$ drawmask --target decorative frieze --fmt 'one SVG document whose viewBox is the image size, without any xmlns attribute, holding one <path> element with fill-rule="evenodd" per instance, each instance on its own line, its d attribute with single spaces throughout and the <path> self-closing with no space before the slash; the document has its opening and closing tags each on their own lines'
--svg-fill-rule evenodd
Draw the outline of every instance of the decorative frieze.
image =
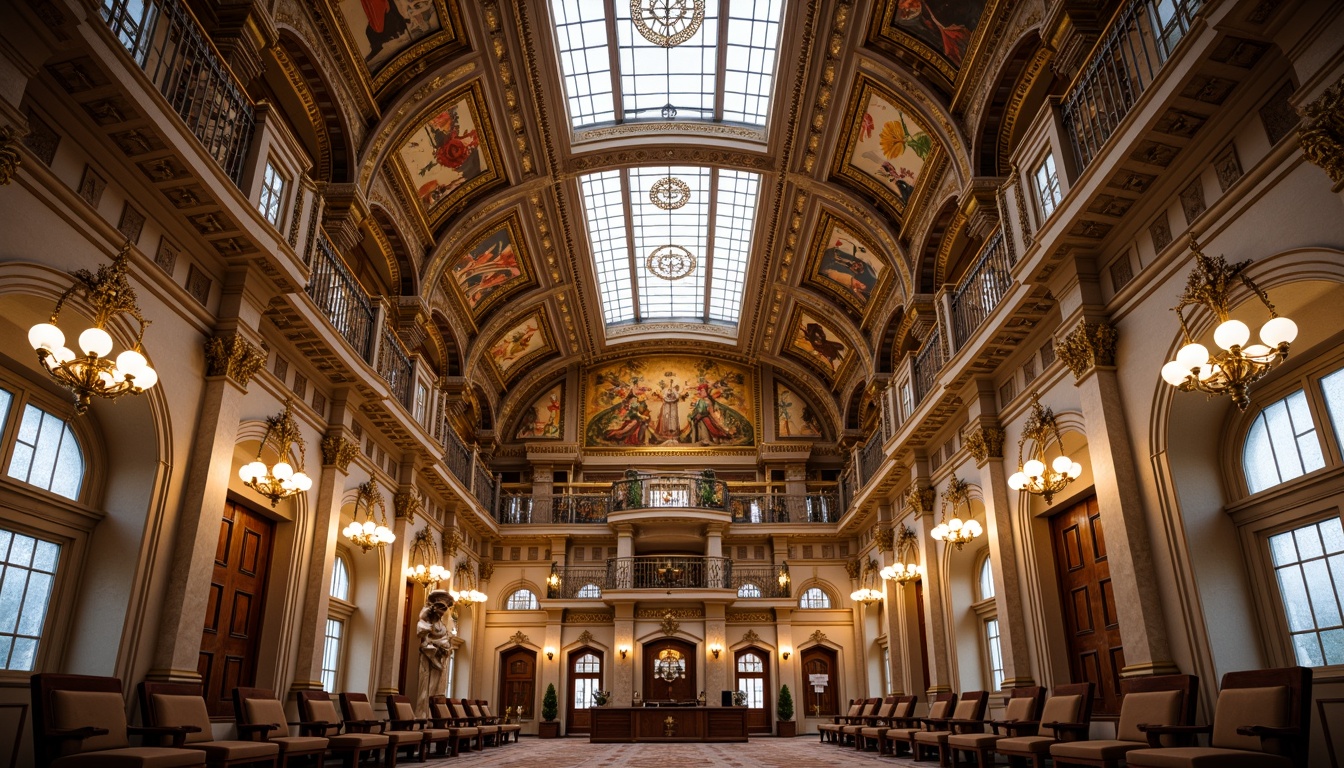
<svg viewBox="0 0 1344 768">
<path fill-rule="evenodd" d="M 1003 450 L 1005 439 L 1005 431 L 1001 427 L 987 426 L 981 426 L 969 430 L 964 436 L 964 444 L 979 465 L 990 458 L 999 459 L 1003 458 Z"/>
<path fill-rule="evenodd" d="M 478 565 L 479 580 L 483 582 L 489 581 L 493 575 L 495 564 L 493 560 L 482 560 Z"/>
<path fill-rule="evenodd" d="M 1104 323 L 1083 321 L 1061 341 L 1056 344 L 1055 348 L 1057 355 L 1074 374 L 1076 380 L 1080 381 L 1097 366 L 1108 367 L 1113 366 L 1118 333 L 1111 325 Z"/>
<path fill-rule="evenodd" d="M 356 444 L 338 435 L 325 435 L 320 444 L 323 466 L 334 466 L 344 473 L 348 472 L 350 462 L 359 454 L 359 449 Z"/>
<path fill-rule="evenodd" d="M 670 608 L 664 609 L 644 608 L 638 610 L 636 614 L 636 619 L 661 619 L 670 614 L 673 618 L 692 620 L 704 618 L 703 608 Z"/>
<path fill-rule="evenodd" d="M 442 544 L 445 560 L 452 560 L 455 556 L 462 541 L 461 533 L 456 528 L 449 531 L 445 531 L 442 540 Z"/>
<path fill-rule="evenodd" d="M 730 611 L 726 613 L 726 621 L 733 623 L 774 623 L 774 617 L 772 613 L 768 611 Z M 755 632 L 749 632 L 749 634 L 754 636 Z"/>
<path fill-rule="evenodd" d="M 1301 111 L 1306 120 L 1299 132 L 1304 157 L 1324 170 L 1334 184 L 1344 183 L 1344 77 L 1315 100 L 1304 106 Z"/>
<path fill-rule="evenodd" d="M 614 623 L 614 616 L 611 612 L 593 611 L 581 611 L 567 610 L 564 616 L 564 623 L 569 624 L 610 624 Z"/>
<path fill-rule="evenodd" d="M 265 352 L 237 334 L 231 334 L 226 337 L 214 336 L 206 340 L 205 349 L 207 372 L 207 377 L 226 376 L 245 389 L 250 380 L 265 364 L 267 356 Z"/>
</svg>

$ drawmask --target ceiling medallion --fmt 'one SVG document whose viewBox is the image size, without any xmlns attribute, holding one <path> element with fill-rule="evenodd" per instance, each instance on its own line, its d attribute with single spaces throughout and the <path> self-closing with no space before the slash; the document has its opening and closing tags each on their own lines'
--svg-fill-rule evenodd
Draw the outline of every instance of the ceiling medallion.
<svg viewBox="0 0 1344 768">
<path fill-rule="evenodd" d="M 668 211 L 679 209 L 689 202 L 690 196 L 690 187 L 686 182 L 676 177 L 668 176 L 657 181 L 652 185 L 649 195 L 650 201 L 660 209 Z"/>
<path fill-rule="evenodd" d="M 685 248 L 675 245 L 664 245 L 653 251 L 646 260 L 646 269 L 657 277 L 669 281 L 674 281 L 685 277 L 693 272 L 697 264 L 696 258 Z"/>
<path fill-rule="evenodd" d="M 704 18 L 705 0 L 630 0 L 632 22 L 643 37 L 653 44 L 667 48 L 676 46 L 689 40 L 699 30 Z"/>
</svg>

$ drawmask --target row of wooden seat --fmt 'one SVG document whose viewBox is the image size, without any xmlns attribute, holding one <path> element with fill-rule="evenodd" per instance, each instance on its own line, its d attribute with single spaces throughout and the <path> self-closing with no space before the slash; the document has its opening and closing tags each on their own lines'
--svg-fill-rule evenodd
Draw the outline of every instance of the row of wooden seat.
<svg viewBox="0 0 1344 768">
<path fill-rule="evenodd" d="M 1003 720 L 986 720 L 987 691 L 972 691 L 959 698 L 949 691 L 935 695 L 927 717 L 914 717 L 915 695 L 853 701 L 847 714 L 819 727 L 821 741 L 898 756 L 908 749 L 916 762 L 936 752 L 940 765 L 960 768 L 962 756 L 979 768 L 991 766 L 996 755 L 1007 757 L 1011 763 L 1041 768 L 1047 760 L 1060 767 L 1117 768 L 1122 765 L 1153 768 L 1302 768 L 1307 764 L 1310 723 L 1311 671 L 1302 667 L 1227 673 L 1223 678 L 1212 726 L 1193 726 L 1197 706 L 1198 678 L 1186 674 L 1122 679 L 1122 702 L 1115 740 L 1088 740 L 1094 691 L 1092 683 L 1057 685 L 1047 700 L 1044 687 L 1012 688 Z M 1207 747 L 1194 746 L 1194 738 L 1204 733 L 1210 739 Z"/>
<path fill-rule="evenodd" d="M 115 678 L 41 673 L 31 677 L 35 755 L 38 768 L 174 768 L 261 765 L 282 768 L 305 758 L 320 767 L 327 756 L 339 757 L 345 766 L 352 768 L 366 756 L 378 757 L 383 768 L 394 768 L 402 751 L 424 763 L 433 745 L 438 756 L 456 756 L 461 749 L 478 750 L 507 743 L 511 734 L 516 743 L 521 725 L 499 722 L 485 701 L 431 696 L 432 718 L 417 718 L 407 696 L 389 695 L 386 701 L 390 720 L 378 719 L 366 694 L 340 693 L 340 713 L 331 695 L 323 691 L 299 692 L 300 722 L 288 721 L 283 705 L 269 689 L 235 688 L 233 705 L 239 740 L 214 740 L 208 711 L 198 684 L 142 682 L 137 691 L 145 726 L 132 726 L 127 723 L 121 680 Z M 131 746 L 130 736 L 141 737 L 143 746 Z"/>
</svg>

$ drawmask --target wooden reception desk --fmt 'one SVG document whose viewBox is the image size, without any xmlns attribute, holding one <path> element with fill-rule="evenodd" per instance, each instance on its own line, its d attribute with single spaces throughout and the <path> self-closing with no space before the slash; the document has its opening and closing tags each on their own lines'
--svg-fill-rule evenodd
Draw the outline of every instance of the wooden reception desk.
<svg viewBox="0 0 1344 768">
<path fill-rule="evenodd" d="M 589 710 L 591 719 L 590 743 L 681 742 L 747 742 L 746 707 L 597 707 Z"/>
</svg>

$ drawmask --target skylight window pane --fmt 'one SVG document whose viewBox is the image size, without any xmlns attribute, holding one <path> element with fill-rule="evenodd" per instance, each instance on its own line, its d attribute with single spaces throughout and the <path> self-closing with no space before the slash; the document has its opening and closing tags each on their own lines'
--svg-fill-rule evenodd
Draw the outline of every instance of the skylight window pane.
<svg viewBox="0 0 1344 768">
<path fill-rule="evenodd" d="M 729 13 L 726 58 L 723 121 L 764 125 L 768 113 L 769 99 L 776 62 L 776 54 L 783 0 L 732 0 Z"/>
<path fill-rule="evenodd" d="M 714 258 L 709 305 L 709 320 L 714 321 L 736 323 L 739 319 L 743 286 L 751 242 L 760 176 L 748 172 L 721 170 L 719 174 L 715 223 Z"/>
<path fill-rule="evenodd" d="M 632 227 L 640 303 L 640 320 L 674 319 L 704 321 L 704 287 L 711 172 L 708 168 L 680 167 L 633 168 L 629 172 L 631 190 Z M 685 248 L 696 260 L 695 268 L 686 277 L 670 281 L 652 274 L 647 265 L 648 257 L 657 249 L 668 244 Z M 650 200 L 649 192 L 656 182 L 669 176 L 682 180 L 690 187 L 690 199 L 682 207 L 669 211 L 661 209 Z"/>
<path fill-rule="evenodd" d="M 619 171 L 611 170 L 582 176 L 581 185 L 596 279 L 601 297 L 605 323 L 611 324 L 634 320 L 634 309 L 629 262 L 629 251 L 625 228 L 624 195 Z"/>
<path fill-rule="evenodd" d="M 713 120 L 716 91 L 716 69 L 719 22 L 717 3 L 707 2 L 703 21 L 695 34 L 681 44 L 665 48 L 650 41 L 634 26 L 629 3 L 617 2 L 616 6 L 616 26 L 620 56 L 622 104 L 626 121 L 643 120 L 663 120 L 663 109 L 669 105 L 675 109 L 677 119 Z"/>
<path fill-rule="evenodd" d="M 602 0 L 552 0 L 551 6 L 556 28 L 556 42 L 565 82 L 571 125 L 575 127 L 615 121 L 613 90 L 604 6 Z"/>
</svg>

